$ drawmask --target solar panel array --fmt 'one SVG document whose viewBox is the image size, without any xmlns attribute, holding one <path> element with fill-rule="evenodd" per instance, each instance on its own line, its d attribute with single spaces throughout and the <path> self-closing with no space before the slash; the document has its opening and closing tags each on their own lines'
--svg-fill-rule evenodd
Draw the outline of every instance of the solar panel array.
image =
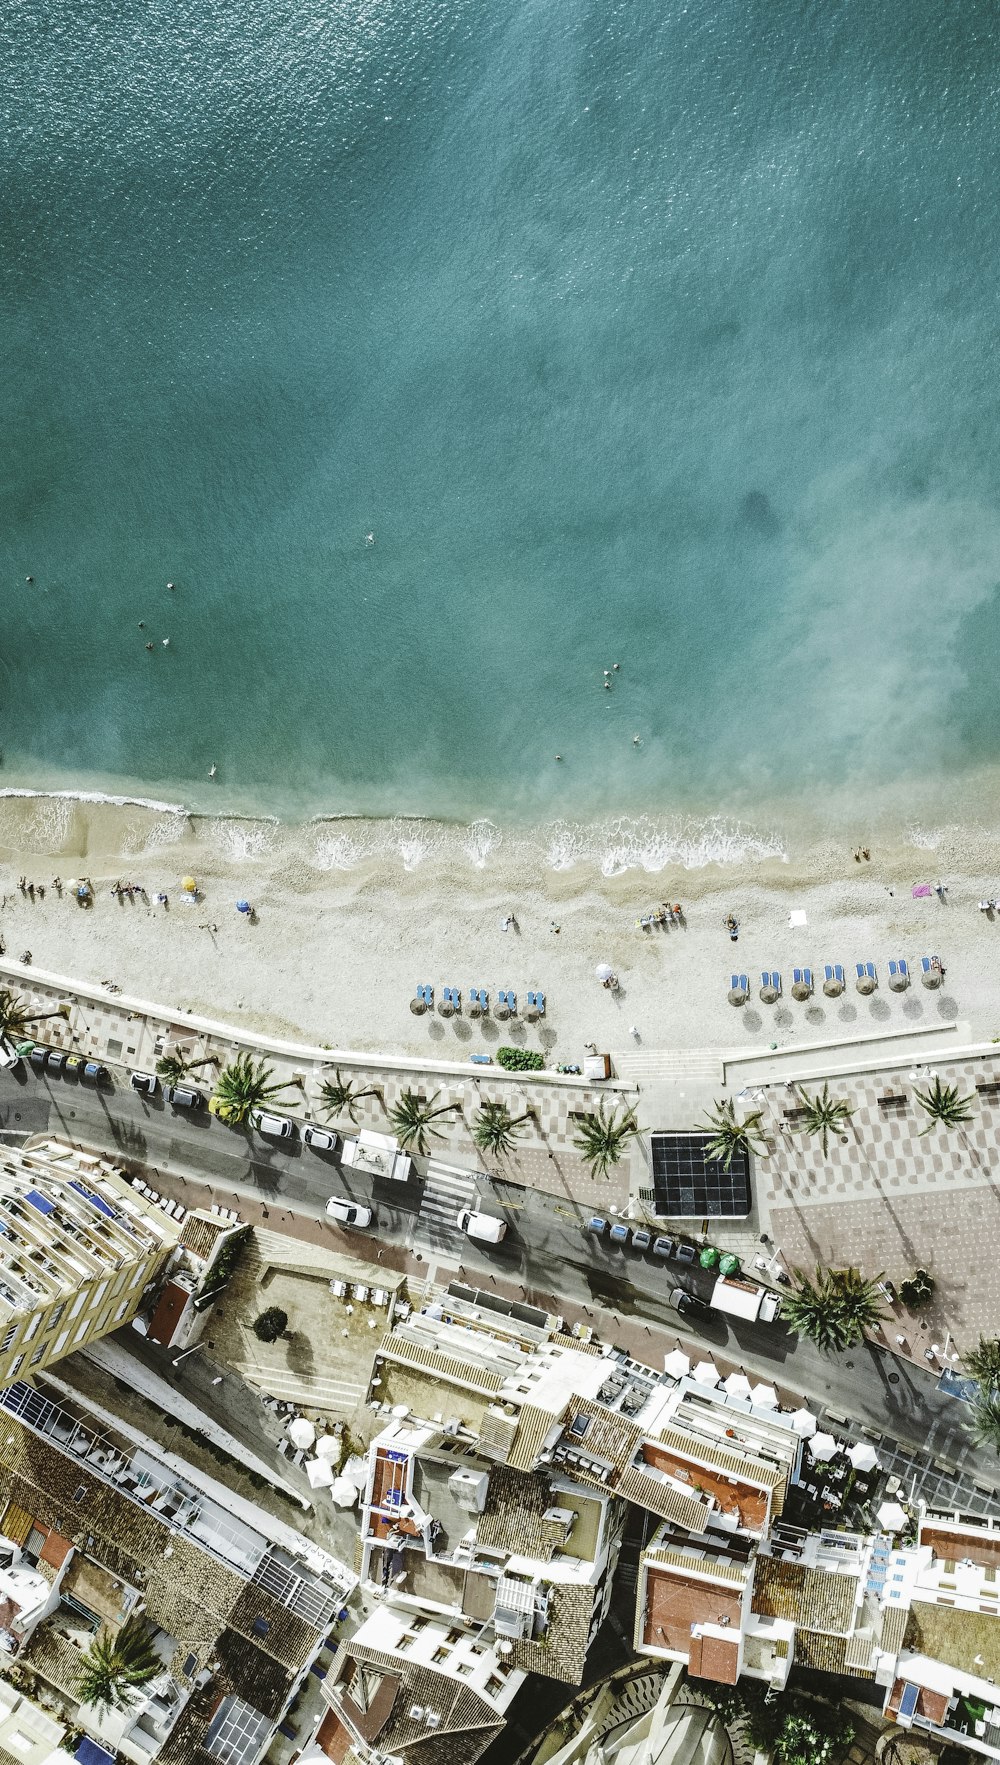
<svg viewBox="0 0 1000 1765">
<path fill-rule="evenodd" d="M 656 1215 L 667 1218 L 745 1218 L 750 1212 L 750 1183 L 748 1159 L 745 1152 L 737 1150 L 727 1171 L 721 1161 L 706 1158 L 706 1150 L 713 1137 L 708 1134 L 654 1133 L 651 1138 L 653 1183 Z"/>
</svg>

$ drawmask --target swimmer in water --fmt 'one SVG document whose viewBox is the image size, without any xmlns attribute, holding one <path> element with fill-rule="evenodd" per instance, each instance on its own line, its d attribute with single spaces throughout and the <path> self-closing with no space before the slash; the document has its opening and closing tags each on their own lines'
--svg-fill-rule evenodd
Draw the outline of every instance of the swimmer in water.
<svg viewBox="0 0 1000 1765">
<path fill-rule="evenodd" d="M 208 777 L 213 780 L 216 777 L 217 767 L 214 762 L 210 767 Z"/>
<path fill-rule="evenodd" d="M 365 543 L 370 546 L 375 544 L 375 536 L 373 531 L 366 534 L 365 539 Z"/>
<path fill-rule="evenodd" d="M 152 651 L 154 648 L 154 644 L 150 641 L 146 643 L 145 647 L 147 651 Z"/>
<path fill-rule="evenodd" d="M 167 637 L 162 640 L 162 646 L 167 648 L 170 644 L 171 638 Z"/>
</svg>

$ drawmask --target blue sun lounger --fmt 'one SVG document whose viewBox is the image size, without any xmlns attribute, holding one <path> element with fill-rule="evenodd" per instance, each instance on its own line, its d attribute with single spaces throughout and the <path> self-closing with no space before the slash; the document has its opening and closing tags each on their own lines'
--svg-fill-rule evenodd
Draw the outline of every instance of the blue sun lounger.
<svg viewBox="0 0 1000 1765">
<path fill-rule="evenodd" d="M 873 962 L 856 962 L 856 972 L 858 980 L 869 979 L 877 982 L 877 976 L 875 966 Z"/>
<path fill-rule="evenodd" d="M 515 991 L 508 990 L 506 996 L 506 1003 L 512 1015 L 517 1015 L 517 997 Z"/>
<path fill-rule="evenodd" d="M 910 977 L 908 965 L 905 959 L 889 960 L 888 970 L 890 986 L 895 985 L 896 990 L 902 990 L 908 985 Z"/>
<path fill-rule="evenodd" d="M 537 991 L 534 995 L 534 1004 L 540 1017 L 545 1015 L 545 994 Z M 529 1003 L 533 995 L 529 994 Z"/>
<path fill-rule="evenodd" d="M 770 990 L 780 994 L 782 990 L 781 983 L 781 977 L 779 971 L 761 971 L 761 988 L 764 990 Z"/>
<path fill-rule="evenodd" d="M 836 982 L 843 985 L 844 981 L 844 970 L 842 965 L 838 964 L 825 964 L 824 977 L 826 982 Z"/>
<path fill-rule="evenodd" d="M 749 988 L 748 977 L 744 974 L 731 974 L 730 991 L 734 993 L 738 993 L 749 994 Z"/>
<path fill-rule="evenodd" d="M 460 1011 L 462 999 L 461 990 L 454 987 L 450 988 L 450 996 L 451 1002 L 455 1010 Z"/>
<path fill-rule="evenodd" d="M 428 985 L 418 985 L 416 989 L 416 997 L 428 1005 L 433 1005 L 433 988 Z"/>
<path fill-rule="evenodd" d="M 802 986 L 807 987 L 811 992 L 813 987 L 813 980 L 811 968 L 793 968 L 793 985 Z"/>
<path fill-rule="evenodd" d="M 480 1002 L 478 989 L 471 986 L 468 990 L 470 1006 L 478 1006 Z"/>
<path fill-rule="evenodd" d="M 481 986 L 478 990 L 479 1005 L 485 1013 L 489 1007 L 489 991 Z"/>
</svg>

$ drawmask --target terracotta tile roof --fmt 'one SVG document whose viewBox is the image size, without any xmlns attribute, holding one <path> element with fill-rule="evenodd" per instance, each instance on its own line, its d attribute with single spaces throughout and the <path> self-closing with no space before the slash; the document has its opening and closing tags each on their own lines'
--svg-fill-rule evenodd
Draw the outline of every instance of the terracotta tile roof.
<svg viewBox="0 0 1000 1765">
<path fill-rule="evenodd" d="M 188 1214 L 183 1226 L 179 1241 L 182 1248 L 205 1261 L 210 1258 L 220 1237 L 231 1228 L 232 1223 L 196 1210 Z"/>
<path fill-rule="evenodd" d="M 382 1717 L 376 1738 L 380 1754 L 400 1754 L 414 1765 L 471 1765 L 504 1725 L 489 1703 L 462 1682 L 430 1668 L 400 1661 L 399 1657 L 356 1643 L 347 1643 L 344 1650 L 352 1660 L 381 1668 L 394 1685 L 389 1714 Z M 438 1727 L 429 1727 L 424 1720 L 411 1720 L 408 1713 L 413 1706 L 434 1710 L 440 1718 Z M 350 1697 L 350 1682 L 334 1687 L 334 1698 Z M 351 1703 L 348 1710 L 352 1719 L 356 1706 Z"/>
<path fill-rule="evenodd" d="M 513 1468 L 526 1471 L 534 1467 L 545 1440 L 558 1419 L 552 1412 L 526 1404 L 521 1407 L 515 1439 L 506 1461 Z"/>
<path fill-rule="evenodd" d="M 721 1511 L 737 1517 L 740 1527 L 755 1532 L 763 1531 L 768 1517 L 768 1496 L 755 1484 L 692 1460 L 688 1454 L 676 1451 L 666 1443 L 648 1441 L 643 1444 L 642 1455 L 645 1461 L 680 1481 L 689 1484 L 693 1492 L 710 1495 Z"/>
<path fill-rule="evenodd" d="M 897 1606 L 887 1606 L 882 1609 L 879 1645 L 884 1651 L 897 1654 L 902 1647 L 907 1625 L 908 1609 Z"/>
<path fill-rule="evenodd" d="M 505 1466 L 495 1466 L 490 1471 L 485 1510 L 477 1520 L 477 1539 L 480 1545 L 548 1560 L 563 1541 L 566 1529 L 558 1522 L 546 1522 L 543 1517 L 546 1510 L 556 1504 L 548 1478 L 543 1472 L 517 1472 Z"/>
<path fill-rule="evenodd" d="M 375 1353 L 382 1358 L 427 1371 L 443 1382 L 453 1383 L 483 1395 L 492 1396 L 499 1394 L 503 1384 L 503 1375 L 475 1362 L 466 1360 L 456 1355 L 447 1354 L 394 1332 L 384 1335 Z"/>
<path fill-rule="evenodd" d="M 735 1685 L 739 1678 L 739 1636 L 727 1638 L 711 1636 L 699 1636 L 691 1640 L 688 1668 L 689 1674 L 723 1684 Z"/>
<path fill-rule="evenodd" d="M 939 1693 L 920 1686 L 914 1712 L 939 1726 L 944 1723 L 950 1699 L 947 1693 Z M 906 1682 L 904 1677 L 897 1677 L 893 1684 L 886 1707 L 886 1715 L 897 1716 Z"/>
<path fill-rule="evenodd" d="M 666 1520 L 691 1532 L 702 1533 L 708 1527 L 709 1507 L 695 1494 L 688 1495 L 666 1485 L 639 1467 L 629 1466 L 611 1485 L 614 1493 L 657 1514 Z M 606 1487 L 595 1480 L 590 1480 L 574 1469 L 573 1474 L 583 1482 L 595 1481 L 597 1487 Z"/>
<path fill-rule="evenodd" d="M 476 1448 L 485 1457 L 503 1464 L 507 1461 L 518 1432 L 519 1420 L 517 1414 L 509 1416 L 496 1406 L 485 1410 L 480 1427 Z"/>
<path fill-rule="evenodd" d="M 858 1580 L 855 1576 L 818 1569 L 761 1555 L 757 1560 L 751 1609 L 762 1615 L 790 1619 L 806 1628 L 826 1634 L 847 1636 L 853 1624 L 858 1592 Z"/>
<path fill-rule="evenodd" d="M 795 1664 L 827 1672 L 843 1674 L 849 1670 L 853 1677 L 871 1679 L 875 1676 L 873 1670 L 848 1666 L 849 1639 L 842 1636 L 833 1636 L 798 1627 L 795 1640 Z"/>
<path fill-rule="evenodd" d="M 691 1647 L 693 1627 L 700 1625 L 732 1628 L 738 1636 L 742 1614 L 741 1594 L 739 1589 L 699 1579 L 695 1574 L 674 1567 L 647 1563 L 644 1610 L 637 1611 L 637 1641 L 651 1647 L 677 1651 L 687 1659 Z"/>
<path fill-rule="evenodd" d="M 585 1668 L 588 1639 L 594 1604 L 594 1587 L 559 1585 L 551 1588 L 549 1595 L 548 1621 L 543 1640 L 521 1640 L 514 1642 L 509 1660 L 517 1668 L 577 1685 L 581 1684 Z"/>
<path fill-rule="evenodd" d="M 919 1543 L 930 1547 L 936 1560 L 957 1562 L 967 1558 L 981 1567 L 990 1568 L 1000 1566 L 1000 1530 L 989 1535 L 976 1528 L 965 1530 L 940 1530 L 931 1525 L 922 1525 L 919 1534 Z"/>
</svg>

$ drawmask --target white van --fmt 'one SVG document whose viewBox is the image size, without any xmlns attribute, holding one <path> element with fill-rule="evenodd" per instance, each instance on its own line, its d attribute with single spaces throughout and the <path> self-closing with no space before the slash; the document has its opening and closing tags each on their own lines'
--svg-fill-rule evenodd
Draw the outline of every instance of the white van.
<svg viewBox="0 0 1000 1765">
<path fill-rule="evenodd" d="M 464 1209 L 458 1214 L 457 1224 L 469 1237 L 490 1243 L 499 1243 L 506 1235 L 507 1225 L 504 1220 L 471 1209 Z"/>
</svg>

